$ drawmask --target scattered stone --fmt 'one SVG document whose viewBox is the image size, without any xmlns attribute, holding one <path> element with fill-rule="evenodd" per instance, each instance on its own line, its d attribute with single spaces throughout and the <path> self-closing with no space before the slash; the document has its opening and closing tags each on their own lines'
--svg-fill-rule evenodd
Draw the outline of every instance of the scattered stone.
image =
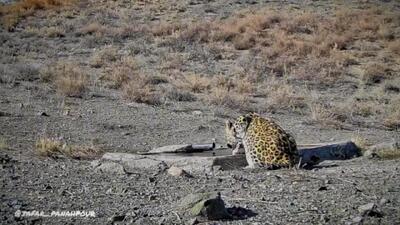
<svg viewBox="0 0 400 225">
<path fill-rule="evenodd" d="M 41 112 L 37 113 L 38 116 L 42 116 L 49 117 L 49 115 L 45 112 Z"/>
<path fill-rule="evenodd" d="M 352 221 L 354 223 L 358 224 L 362 223 L 363 219 L 363 217 L 361 216 L 357 216 L 353 218 Z"/>
<path fill-rule="evenodd" d="M 358 210 L 362 216 L 380 217 L 384 216 L 383 215 L 380 211 L 375 203 L 369 203 L 358 207 Z"/>
<path fill-rule="evenodd" d="M 192 177 L 191 175 L 181 168 L 173 166 L 172 166 L 167 170 L 169 171 L 167 171 L 169 175 L 176 177 L 184 176 L 187 177 Z"/>
<path fill-rule="evenodd" d="M 220 193 L 206 192 L 204 193 L 196 193 L 190 194 L 183 198 L 180 202 L 177 208 L 184 213 L 188 213 L 194 217 L 198 216 L 204 218 L 208 220 L 212 220 L 231 219 L 232 217 L 228 212 L 226 208 L 225 209 L 225 204 L 221 197 Z"/>
<path fill-rule="evenodd" d="M 326 186 L 322 186 L 317 190 L 320 191 L 324 191 L 328 190 Z"/>
<path fill-rule="evenodd" d="M 198 116 L 202 114 L 202 112 L 198 110 L 196 110 L 192 112 L 193 115 L 197 115 Z"/>
<path fill-rule="evenodd" d="M 123 221 L 125 219 L 126 215 L 114 215 L 107 220 L 112 223 Z"/>
<path fill-rule="evenodd" d="M 382 206 L 389 202 L 389 200 L 384 198 L 382 198 L 379 203 L 380 206 Z"/>
<path fill-rule="evenodd" d="M 11 114 L 6 112 L 0 111 L 0 117 L 9 117 L 13 115 Z"/>
<path fill-rule="evenodd" d="M 115 174 L 125 174 L 125 172 L 123 166 L 121 164 L 113 162 L 105 162 L 96 168 L 97 171 L 112 173 Z"/>
</svg>

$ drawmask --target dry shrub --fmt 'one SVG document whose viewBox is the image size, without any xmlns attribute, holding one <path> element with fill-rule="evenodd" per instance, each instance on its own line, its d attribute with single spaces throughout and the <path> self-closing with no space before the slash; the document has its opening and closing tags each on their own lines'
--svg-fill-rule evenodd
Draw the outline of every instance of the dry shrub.
<svg viewBox="0 0 400 225">
<path fill-rule="evenodd" d="M 6 138 L 5 138 L 2 136 L 0 136 L 0 150 L 7 149 L 9 147 L 7 142 Z"/>
<path fill-rule="evenodd" d="M 121 87 L 124 83 L 127 83 L 130 79 L 136 75 L 136 71 L 138 68 L 136 61 L 133 57 L 129 56 L 124 56 L 119 60 L 114 63 L 107 69 L 105 73 L 101 78 L 101 80 L 104 80 L 110 83 L 107 84 L 108 87 L 117 89 Z"/>
<path fill-rule="evenodd" d="M 63 95 L 71 97 L 81 97 L 87 88 L 88 82 L 87 76 L 83 70 L 79 65 L 73 64 L 65 64 L 58 73 L 55 82 L 56 87 L 58 92 L 62 94 Z"/>
<path fill-rule="evenodd" d="M 185 91 L 179 90 L 175 88 L 171 88 L 167 90 L 165 96 L 169 99 L 175 101 L 183 102 L 186 101 L 195 101 L 196 99 L 196 97 L 191 93 L 187 91 Z"/>
<path fill-rule="evenodd" d="M 62 153 L 63 145 L 60 141 L 54 139 L 46 138 L 39 138 L 36 142 L 35 146 L 37 152 L 40 156 L 53 157 L 57 155 Z"/>
<path fill-rule="evenodd" d="M 387 149 L 382 149 L 377 153 L 380 158 L 386 160 L 399 159 L 400 157 L 400 148 L 391 148 Z"/>
<path fill-rule="evenodd" d="M 240 36 L 236 36 L 233 41 L 233 46 L 234 44 L 235 49 L 240 50 L 246 50 L 252 48 L 256 43 L 256 41 L 254 37 L 247 35 L 238 35 Z"/>
<path fill-rule="evenodd" d="M 225 89 L 216 87 L 211 92 L 211 93 L 204 98 L 205 102 L 218 106 L 222 106 L 230 108 L 237 110 L 248 110 L 250 106 L 250 98 L 245 95 L 241 95 L 236 93 L 232 91 L 229 91 Z"/>
<path fill-rule="evenodd" d="M 387 128 L 391 130 L 400 130 L 400 97 L 398 96 L 391 99 L 388 109 L 386 109 L 386 117 L 383 122 L 383 125 Z"/>
<path fill-rule="evenodd" d="M 152 26 L 150 32 L 155 36 L 168 36 L 173 34 L 173 33 L 178 31 L 181 27 L 181 25 L 177 24 L 172 24 L 164 22 L 160 22 L 159 24 Z"/>
<path fill-rule="evenodd" d="M 238 79 L 232 81 L 232 82 L 234 85 L 234 89 L 240 94 L 250 94 L 254 92 L 255 92 L 256 88 L 254 83 L 250 82 L 247 78 L 240 78 Z"/>
<path fill-rule="evenodd" d="M 364 83 L 367 84 L 371 84 L 378 83 L 382 81 L 390 76 L 390 70 L 387 66 L 383 64 L 373 63 L 369 63 L 364 66 L 364 71 L 361 78 Z"/>
<path fill-rule="evenodd" d="M 79 65 L 75 63 L 65 62 L 58 62 L 54 64 L 47 67 L 42 68 L 39 75 L 40 79 L 44 82 L 50 82 L 54 84 L 56 88 L 57 92 L 63 95 L 71 97 L 81 97 L 85 91 L 87 87 L 88 82 L 87 75 L 84 71 Z"/>
<path fill-rule="evenodd" d="M 175 85 L 179 88 L 190 91 L 190 92 L 199 93 L 204 92 L 204 91 L 209 89 L 211 84 L 211 79 L 197 74 L 187 74 L 189 75 L 182 76 L 181 79 L 177 80 L 174 81 Z"/>
<path fill-rule="evenodd" d="M 151 105 L 158 105 L 162 103 L 161 95 L 155 89 L 148 81 L 149 79 L 142 75 L 137 75 L 136 78 L 131 80 L 123 86 L 123 97 L 126 99 L 139 103 L 143 103 Z"/>
<path fill-rule="evenodd" d="M 12 4 L 0 6 L 1 21 L 4 27 L 8 29 L 12 29 L 19 21 L 27 16 L 31 15 L 37 10 L 42 10 L 58 8 L 64 6 L 71 5 L 77 1 L 74 0 L 22 0 L 20 1 L 16 1 Z"/>
<path fill-rule="evenodd" d="M 89 146 L 67 145 L 67 144 L 55 139 L 44 137 L 40 137 L 36 142 L 35 146 L 37 154 L 41 156 L 47 157 L 51 157 L 56 158 L 62 156 L 66 156 L 74 159 L 87 160 L 97 159 L 101 156 L 103 152 L 99 149 L 93 146 Z"/>
<path fill-rule="evenodd" d="M 312 92 L 307 94 L 308 98 L 306 101 L 310 114 L 311 121 L 316 122 L 323 126 L 337 128 L 342 128 L 344 123 L 348 117 L 348 113 L 346 108 L 338 105 L 333 105 L 328 102 L 324 101 L 316 92 Z"/>
<path fill-rule="evenodd" d="M 90 65 L 96 68 L 98 68 L 109 64 L 116 61 L 118 58 L 118 49 L 112 46 L 107 46 L 102 49 L 94 54 L 90 61 Z"/>
<path fill-rule="evenodd" d="M 398 55 L 400 55 L 400 41 L 398 38 L 397 40 L 389 42 L 387 46 L 390 51 Z"/>
<path fill-rule="evenodd" d="M 207 22 L 205 23 L 193 23 L 186 26 L 187 28 L 181 31 L 180 36 L 179 34 L 179 39 L 186 42 L 207 42 L 210 40 L 211 34 L 212 24 L 211 24 Z"/>
<path fill-rule="evenodd" d="M 92 22 L 94 23 L 90 23 L 80 28 L 77 32 L 78 35 L 85 35 L 89 34 L 90 35 L 95 34 L 100 35 L 105 33 L 107 28 L 97 22 Z"/>
<path fill-rule="evenodd" d="M 59 27 L 49 27 L 42 30 L 40 31 L 43 32 L 44 36 L 52 38 L 59 37 L 64 37 L 65 35 L 65 30 L 63 28 Z"/>
<path fill-rule="evenodd" d="M 295 87 L 284 81 L 276 80 L 269 80 L 267 86 L 263 87 L 263 88 L 266 93 L 268 101 L 269 106 L 273 108 L 280 109 L 290 109 L 295 110 L 304 108 L 306 106 L 305 99 L 302 93 L 299 92 L 294 88 Z"/>
</svg>

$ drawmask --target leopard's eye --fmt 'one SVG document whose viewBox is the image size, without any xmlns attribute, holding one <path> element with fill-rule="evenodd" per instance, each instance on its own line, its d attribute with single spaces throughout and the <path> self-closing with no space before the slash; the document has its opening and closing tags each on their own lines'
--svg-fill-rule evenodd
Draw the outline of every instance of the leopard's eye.
<svg viewBox="0 0 400 225">
<path fill-rule="evenodd" d="M 227 144 L 228 149 L 229 148 L 232 148 L 232 145 L 231 144 Z"/>
</svg>

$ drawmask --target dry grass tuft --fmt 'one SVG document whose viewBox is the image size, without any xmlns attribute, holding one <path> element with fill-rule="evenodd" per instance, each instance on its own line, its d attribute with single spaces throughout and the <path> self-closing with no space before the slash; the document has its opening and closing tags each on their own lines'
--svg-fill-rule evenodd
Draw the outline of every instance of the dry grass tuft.
<svg viewBox="0 0 400 225">
<path fill-rule="evenodd" d="M 0 6 L 0 13 L 2 25 L 7 29 L 11 29 L 18 24 L 19 21 L 24 18 L 33 14 L 37 10 L 44 10 L 58 8 L 64 6 L 71 5 L 77 1 L 74 0 L 21 0 L 11 4 L 7 5 Z"/>
<path fill-rule="evenodd" d="M 106 27 L 102 25 L 97 22 L 92 22 L 94 23 L 90 23 L 80 28 L 76 33 L 78 36 L 83 35 L 95 35 L 100 37 L 105 33 L 107 32 L 107 28 Z"/>
<path fill-rule="evenodd" d="M 0 150 L 7 149 L 9 147 L 7 143 L 7 141 L 4 137 L 0 136 Z"/>
<path fill-rule="evenodd" d="M 383 149 L 379 151 L 378 156 L 382 159 L 386 160 L 399 159 L 400 157 L 400 148 L 395 148 L 397 149 Z"/>
<path fill-rule="evenodd" d="M 370 84 L 379 83 L 390 76 L 390 69 L 386 66 L 381 64 L 375 63 L 370 63 L 365 66 L 364 71 L 361 78 L 364 83 L 366 84 Z"/>
<path fill-rule="evenodd" d="M 162 22 L 158 24 L 152 27 L 153 28 L 149 31 L 155 36 L 168 36 L 173 34 L 173 33 L 178 31 L 181 27 L 179 24 L 171 24 L 164 22 Z"/>
<path fill-rule="evenodd" d="M 159 105 L 162 103 L 162 99 L 160 93 L 157 92 L 154 87 L 150 84 L 149 79 L 142 75 L 137 75 L 137 77 L 136 78 L 131 80 L 123 86 L 123 97 L 126 99 L 139 103 L 143 103 L 151 105 Z"/>
<path fill-rule="evenodd" d="M 62 154 L 63 145 L 60 141 L 53 139 L 48 138 L 44 138 L 42 137 L 37 140 L 35 145 L 37 153 L 41 156 L 50 157 L 54 157 L 60 154 Z"/>
<path fill-rule="evenodd" d="M 129 56 L 124 56 L 119 60 L 113 63 L 110 67 L 106 69 L 105 74 L 100 78 L 103 80 L 107 81 L 107 87 L 114 88 L 118 89 L 126 83 L 137 74 L 136 73 L 138 66 L 136 61 L 133 57 Z"/>
<path fill-rule="evenodd" d="M 87 75 L 80 66 L 74 63 L 64 62 L 60 62 L 41 69 L 39 76 L 43 82 L 51 82 L 55 85 L 57 92 L 63 95 L 71 97 L 81 97 L 87 88 L 88 82 Z"/>
<path fill-rule="evenodd" d="M 211 82 L 210 78 L 196 74 L 192 73 L 184 76 L 180 79 L 174 81 L 175 85 L 179 88 L 192 92 L 197 93 L 201 93 L 211 88 Z"/>
<path fill-rule="evenodd" d="M 36 149 L 38 155 L 46 157 L 53 157 L 66 156 L 75 159 L 86 160 L 90 160 L 99 158 L 102 154 L 101 150 L 94 147 L 82 146 L 72 145 L 68 145 L 58 140 L 44 137 L 42 137 L 37 140 L 35 145 Z"/>
<path fill-rule="evenodd" d="M 98 68 L 109 64 L 118 60 L 118 49 L 114 47 L 110 46 L 107 46 L 102 49 L 94 54 L 92 58 L 91 57 L 90 65 L 96 68 Z"/>
<path fill-rule="evenodd" d="M 83 70 L 83 69 L 78 66 L 79 65 L 70 64 L 66 64 L 59 72 L 55 81 L 55 84 L 58 92 L 63 95 L 70 97 L 81 97 L 87 88 L 88 82 L 87 76 Z"/>
<path fill-rule="evenodd" d="M 383 125 L 390 130 L 400 130 L 400 97 L 398 96 L 396 97 L 391 99 L 388 109 L 386 111 L 386 117 L 383 122 Z"/>
<path fill-rule="evenodd" d="M 205 97 L 204 101 L 210 104 L 218 106 L 222 106 L 237 110 L 246 111 L 248 111 L 250 107 L 250 102 L 249 98 L 245 95 L 241 95 L 236 93 L 235 92 L 226 90 L 226 89 L 215 87 L 210 94 Z"/>
<path fill-rule="evenodd" d="M 277 109 L 285 109 L 298 110 L 306 107 L 306 99 L 302 93 L 296 90 L 294 86 L 284 81 L 276 80 L 270 80 L 268 84 L 263 88 L 266 93 L 268 101 L 269 107 Z"/>
<path fill-rule="evenodd" d="M 398 55 L 400 55 L 400 40 L 397 39 L 397 40 L 390 42 L 388 44 L 387 48 L 392 52 Z"/>
</svg>

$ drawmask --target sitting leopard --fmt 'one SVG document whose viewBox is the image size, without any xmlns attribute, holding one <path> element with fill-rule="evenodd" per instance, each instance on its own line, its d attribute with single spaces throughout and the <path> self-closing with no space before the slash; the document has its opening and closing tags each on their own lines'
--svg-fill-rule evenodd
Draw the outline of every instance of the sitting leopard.
<svg viewBox="0 0 400 225">
<path fill-rule="evenodd" d="M 253 113 L 249 113 L 238 117 L 235 122 L 226 121 L 225 129 L 228 147 L 233 149 L 232 153 L 233 155 L 241 153 L 241 146 L 243 146 L 247 161 L 249 165 L 248 168 L 265 167 L 272 169 L 283 167 L 293 167 L 297 165 L 299 158 L 296 142 L 292 136 L 286 132 L 277 124 L 269 118 L 264 118 L 257 114 Z"/>
</svg>

